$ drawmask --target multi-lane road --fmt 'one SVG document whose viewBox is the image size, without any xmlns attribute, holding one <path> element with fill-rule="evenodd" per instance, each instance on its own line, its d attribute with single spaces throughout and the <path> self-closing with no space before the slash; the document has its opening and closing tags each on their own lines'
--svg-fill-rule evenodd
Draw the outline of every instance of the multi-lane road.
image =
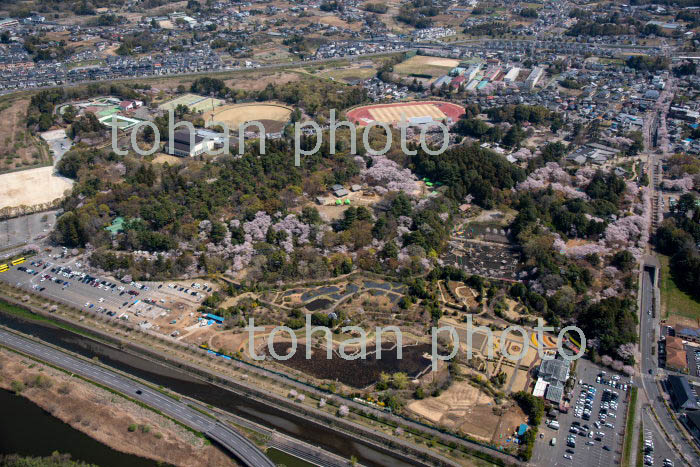
<svg viewBox="0 0 700 467">
<path fill-rule="evenodd" d="M 200 431 L 226 449 L 242 463 L 252 467 L 267 466 L 274 467 L 274 463 L 250 441 L 230 427 L 191 408 L 184 402 L 178 401 L 134 380 L 128 378 L 94 363 L 73 356 L 48 346 L 0 329 L 0 344 L 14 349 L 108 387 L 159 410 L 164 414 L 177 420 L 196 430 Z"/>
<path fill-rule="evenodd" d="M 656 378 L 659 372 L 658 365 L 658 358 L 656 354 L 652 355 L 651 350 L 657 343 L 658 338 L 656 334 L 658 327 L 659 310 L 655 310 L 656 293 L 652 276 L 650 271 L 645 269 L 642 276 L 641 291 L 642 297 L 641 302 L 640 325 L 640 347 L 642 352 L 640 365 L 642 373 L 640 377 L 642 388 L 646 396 L 648 404 L 652 407 L 656 417 L 649 413 L 644 426 L 645 431 L 650 430 L 656 433 L 655 442 L 656 447 L 669 442 L 661 434 L 659 428 L 669 436 L 673 445 L 669 447 L 670 451 L 680 450 L 680 454 L 692 465 L 700 465 L 700 457 L 677 427 L 664 403 L 664 396 L 661 392 Z M 655 426 L 660 423 L 660 427 Z M 649 424 L 650 419 L 653 423 Z"/>
</svg>

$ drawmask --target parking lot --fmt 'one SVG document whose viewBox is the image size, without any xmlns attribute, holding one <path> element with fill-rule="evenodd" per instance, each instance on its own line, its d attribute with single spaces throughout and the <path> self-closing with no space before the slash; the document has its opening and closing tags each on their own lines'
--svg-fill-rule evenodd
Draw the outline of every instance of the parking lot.
<svg viewBox="0 0 700 467">
<path fill-rule="evenodd" d="M 49 234 L 55 223 L 56 217 L 56 211 L 48 211 L 0 221 L 0 250 L 2 250 L 4 255 L 5 250 L 9 250 L 24 245 Z"/>
<path fill-rule="evenodd" d="M 152 282 L 137 282 L 123 283 L 114 279 L 102 277 L 86 272 L 89 268 L 79 262 L 44 256 L 37 256 L 0 274 L 0 280 L 10 284 L 89 312 L 105 314 L 113 319 L 121 319 L 136 323 L 145 328 L 157 329 L 171 319 L 171 314 L 185 310 L 190 311 L 196 309 L 211 289 L 202 285 L 191 290 L 185 286 Z"/>
<path fill-rule="evenodd" d="M 546 425 L 540 428 L 541 437 L 536 444 L 533 456 L 533 463 L 540 465 L 558 465 L 588 467 L 598 467 L 619 465 L 620 461 L 627 408 L 626 394 L 623 387 L 619 389 L 610 385 L 611 380 L 614 384 L 629 384 L 629 378 L 619 377 L 619 381 L 613 381 L 609 371 L 596 382 L 597 377 L 602 370 L 587 360 L 579 360 L 577 368 L 578 380 L 571 396 L 571 407 L 567 413 L 558 413 L 555 418 L 559 425 L 558 430 Z M 551 445 L 551 438 L 556 438 L 556 445 Z M 570 435 L 573 442 L 566 442 Z M 585 412 L 587 408 L 591 411 L 589 415 Z"/>
</svg>

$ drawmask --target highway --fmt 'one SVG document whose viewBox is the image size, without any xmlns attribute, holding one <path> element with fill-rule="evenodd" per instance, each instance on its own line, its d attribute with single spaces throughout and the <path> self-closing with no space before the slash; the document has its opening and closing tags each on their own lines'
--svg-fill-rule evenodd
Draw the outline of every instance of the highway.
<svg viewBox="0 0 700 467">
<path fill-rule="evenodd" d="M 252 467 L 270 466 L 274 467 L 274 463 L 248 439 L 231 428 L 190 408 L 185 402 L 178 401 L 144 385 L 91 362 L 83 360 L 48 346 L 0 329 L 0 343 L 6 346 L 24 353 L 110 388 L 152 407 L 196 430 L 200 431 L 226 449 L 238 460 L 245 465 Z"/>
</svg>

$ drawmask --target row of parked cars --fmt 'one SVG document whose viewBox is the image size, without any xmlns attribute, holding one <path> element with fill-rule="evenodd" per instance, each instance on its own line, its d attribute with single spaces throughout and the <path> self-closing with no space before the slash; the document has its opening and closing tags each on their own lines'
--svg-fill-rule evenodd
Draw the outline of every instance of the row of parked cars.
<svg viewBox="0 0 700 467">
<path fill-rule="evenodd" d="M 618 375 L 614 375 L 610 378 L 607 378 L 605 371 L 601 371 L 596 378 L 596 383 L 607 385 L 613 388 L 625 391 L 628 389 L 628 385 L 620 381 L 620 377 Z"/>
</svg>

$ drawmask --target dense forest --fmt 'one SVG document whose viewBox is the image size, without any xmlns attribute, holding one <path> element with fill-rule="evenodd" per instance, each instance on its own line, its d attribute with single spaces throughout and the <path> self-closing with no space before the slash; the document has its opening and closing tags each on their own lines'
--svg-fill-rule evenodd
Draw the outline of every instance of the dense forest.
<svg viewBox="0 0 700 467">
<path fill-rule="evenodd" d="M 482 148 L 477 144 L 454 147 L 439 155 L 430 155 L 420 152 L 412 158 L 413 168 L 417 174 L 442 183 L 448 187 L 447 196 L 460 204 L 469 195 L 473 196 L 474 202 L 487 208 L 493 207 L 501 198 L 499 190 L 513 188 L 517 182 L 522 181 L 525 177 L 525 171 L 510 163 L 503 157 L 490 150 Z"/>
</svg>

